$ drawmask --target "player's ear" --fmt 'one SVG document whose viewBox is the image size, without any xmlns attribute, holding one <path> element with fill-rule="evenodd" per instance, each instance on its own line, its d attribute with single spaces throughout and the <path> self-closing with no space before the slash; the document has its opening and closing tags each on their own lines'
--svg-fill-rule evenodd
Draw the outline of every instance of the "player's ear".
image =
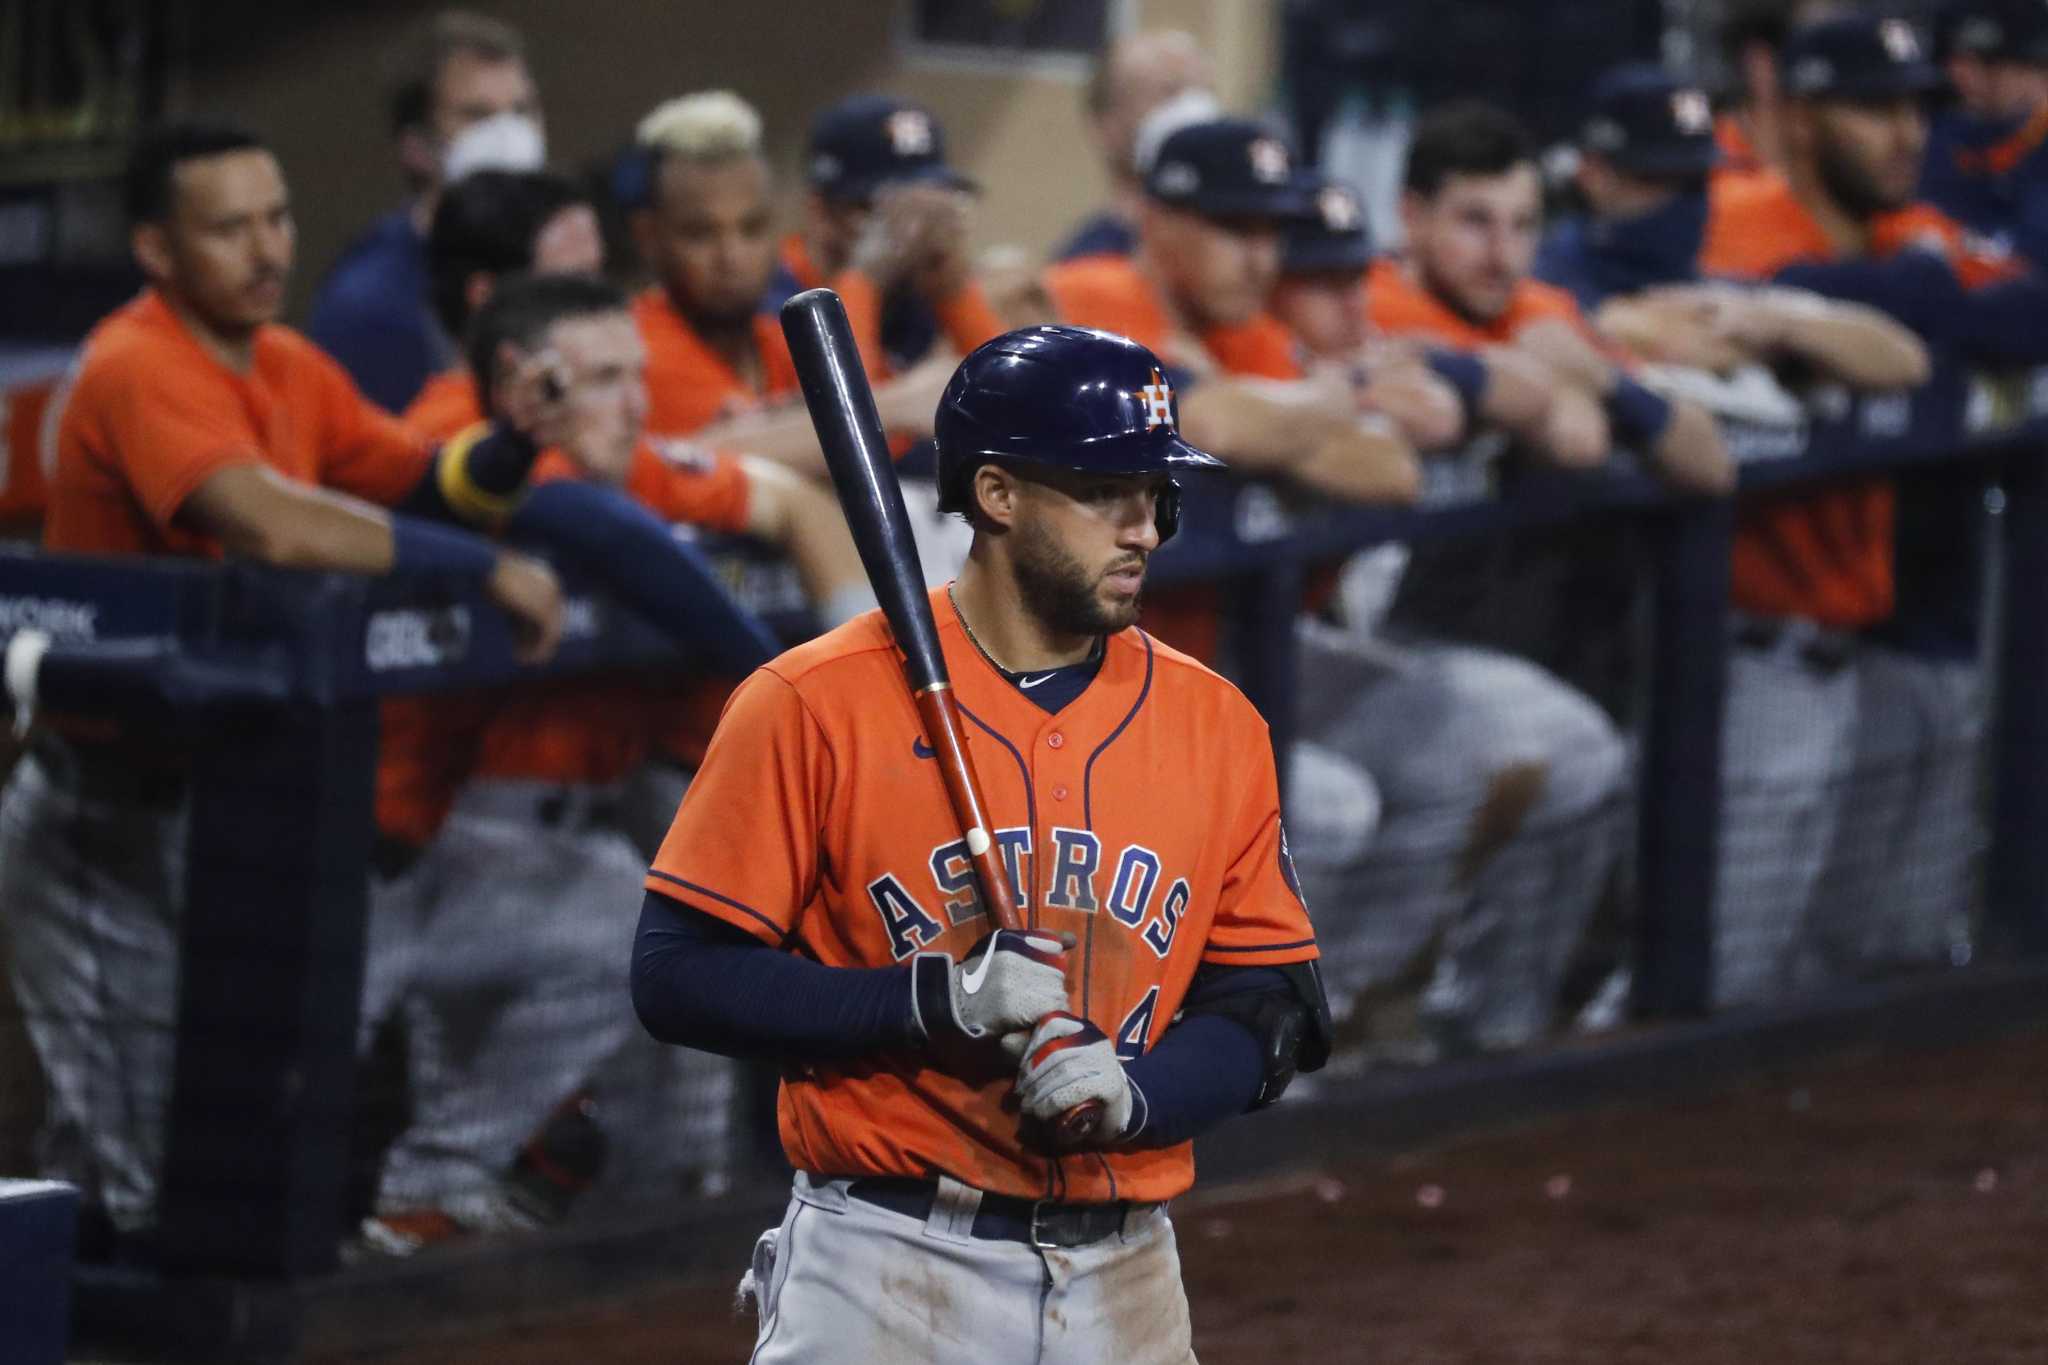
<svg viewBox="0 0 2048 1365">
<path fill-rule="evenodd" d="M 984 464 L 975 471 L 971 487 L 978 520 L 995 528 L 1008 530 L 1016 520 L 1019 482 L 1010 472 L 995 464 Z"/>
<path fill-rule="evenodd" d="M 643 264 L 651 268 L 656 259 L 657 225 L 653 208 L 641 207 L 632 210 L 628 216 L 628 227 L 636 250 Z"/>
<path fill-rule="evenodd" d="M 432 185 L 441 179 L 441 158 L 426 128 L 417 125 L 403 130 L 397 135 L 397 151 L 402 171 L 410 180 L 422 185 Z"/>
<path fill-rule="evenodd" d="M 1819 113 L 1812 102 L 1801 100 L 1791 100 L 1784 105 L 1781 120 L 1782 136 L 1788 150 L 1804 153 L 1812 148 L 1818 136 Z"/>
<path fill-rule="evenodd" d="M 469 274 L 464 283 L 464 299 L 468 315 L 473 318 L 490 299 L 496 278 L 488 272 L 477 271 Z"/>
<path fill-rule="evenodd" d="M 1415 190 L 1402 190 L 1399 201 L 1399 211 L 1405 238 L 1410 241 L 1415 240 L 1419 231 L 1419 227 L 1428 207 L 1428 200 Z"/>
<path fill-rule="evenodd" d="M 135 224 L 131 231 L 131 252 L 144 275 L 153 281 L 165 280 L 173 274 L 174 255 L 166 225 L 160 222 L 149 221 Z"/>
<path fill-rule="evenodd" d="M 492 361 L 492 371 L 487 380 L 487 407 L 493 415 L 501 410 L 500 397 L 504 388 L 519 371 L 527 359 L 527 353 L 510 339 L 500 341 Z"/>
</svg>

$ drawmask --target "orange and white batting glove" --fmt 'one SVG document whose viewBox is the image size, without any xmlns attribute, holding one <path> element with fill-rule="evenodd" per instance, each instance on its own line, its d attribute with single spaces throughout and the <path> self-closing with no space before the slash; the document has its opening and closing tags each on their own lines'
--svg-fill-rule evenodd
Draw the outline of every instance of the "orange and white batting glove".
<svg viewBox="0 0 2048 1365">
<path fill-rule="evenodd" d="M 1145 1106 L 1142 1093 L 1131 1083 L 1111 1040 L 1094 1024 L 1064 1010 L 1042 1019 L 1024 1046 L 1016 1092 L 1024 1115 L 1056 1131 L 1060 1119 L 1081 1104 L 1099 1100 L 1105 1108 L 1090 1145 L 1108 1145 L 1133 1138 L 1143 1125 Z"/>
</svg>

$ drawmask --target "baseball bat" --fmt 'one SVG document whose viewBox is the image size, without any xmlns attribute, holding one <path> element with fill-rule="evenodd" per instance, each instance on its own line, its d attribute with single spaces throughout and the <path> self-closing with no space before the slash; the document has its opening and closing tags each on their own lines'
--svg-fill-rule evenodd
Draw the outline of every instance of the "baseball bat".
<svg viewBox="0 0 2048 1365">
<path fill-rule="evenodd" d="M 984 903 L 997 927 L 1020 931 L 1026 929 L 998 854 L 981 788 L 965 738 L 902 495 L 873 396 L 841 299 L 829 288 L 814 288 L 793 296 L 779 314 L 808 410 L 866 573 L 901 653 L 912 696 L 966 844 Z M 1104 1109 L 1101 1101 L 1087 1101 L 1062 1115 L 1056 1127 L 1072 1146 L 1091 1137 Z"/>
</svg>

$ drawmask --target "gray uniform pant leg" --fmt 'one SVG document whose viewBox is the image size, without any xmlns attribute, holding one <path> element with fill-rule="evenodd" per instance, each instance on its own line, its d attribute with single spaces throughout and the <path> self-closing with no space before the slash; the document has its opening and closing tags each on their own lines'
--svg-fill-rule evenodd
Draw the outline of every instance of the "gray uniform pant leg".
<svg viewBox="0 0 2048 1365">
<path fill-rule="evenodd" d="M 1621 851 L 1628 747 L 1596 705 L 1532 664 L 1484 649 L 1442 644 L 1392 645 L 1308 626 L 1304 630 L 1302 736 L 1361 764 L 1376 782 L 1383 805 L 1378 833 L 1364 856 L 1336 863 L 1296 856 L 1318 931 L 1334 1008 L 1345 1013 L 1362 993 L 1418 973 L 1429 980 L 1424 1016 L 1484 1047 L 1518 1046 L 1546 1028 L 1562 976 Z M 1502 804 L 1502 783 L 1521 785 L 1515 816 L 1488 832 L 1488 806 Z"/>
<path fill-rule="evenodd" d="M 1722 755 L 1722 816 L 1714 899 L 1713 1000 L 1717 1008 L 1782 999 L 1796 988 L 1802 928 L 1835 855 L 1850 781 L 1861 692 L 1858 670 L 1849 661 L 1832 668 L 1816 665 L 1789 648 L 1758 649 L 1737 645 L 1729 653 Z"/>
<path fill-rule="evenodd" d="M 1978 783 L 1984 721 L 1980 675 L 1973 662 L 1937 660 L 1867 644 L 1859 649 L 1856 665 L 1858 696 L 1840 831 L 1806 922 L 1801 948 L 1800 977 L 1818 982 L 1852 978 L 1886 969 L 1967 960 L 1973 876 L 1985 839 Z"/>
<path fill-rule="evenodd" d="M 633 1013 L 627 977 L 645 870 L 638 854 L 620 833 L 588 826 L 551 828 L 458 810 L 425 856 L 431 865 L 412 912 L 417 930 L 399 1006 L 405 1019 L 415 1113 L 387 1159 L 377 1201 L 383 1209 L 460 1204 L 458 1195 L 500 1175 L 555 1104 L 588 1087 L 609 1142 L 603 1185 L 632 1186 L 643 1197 L 653 1176 L 718 1183 L 726 1167 L 734 1066 L 725 1059 L 663 1047 L 645 1035 Z"/>
<path fill-rule="evenodd" d="M 756 1301 L 759 1323 L 753 1365 L 1042 1365 L 1192 1365 L 1191 1330 L 1173 1228 L 1163 1206 L 1128 1217 L 1123 1232 L 1085 1247 L 1041 1249 L 1017 1242 L 974 1239 L 969 1233 L 979 1195 L 946 1179 L 932 1216 L 924 1222 L 851 1198 L 840 1181 L 814 1183 L 800 1172 L 785 1220 L 762 1238 L 742 1292 Z"/>
<path fill-rule="evenodd" d="M 46 1121 L 37 1148 L 47 1173 L 73 1180 L 126 1232 L 146 1227 L 154 1220 L 173 1065 L 178 986 L 178 930 L 184 899 L 185 809 L 129 805 L 91 799 L 32 753 L 18 763 L 0 801 L 0 926 L 8 934 L 11 982 L 48 1085 Z"/>
</svg>

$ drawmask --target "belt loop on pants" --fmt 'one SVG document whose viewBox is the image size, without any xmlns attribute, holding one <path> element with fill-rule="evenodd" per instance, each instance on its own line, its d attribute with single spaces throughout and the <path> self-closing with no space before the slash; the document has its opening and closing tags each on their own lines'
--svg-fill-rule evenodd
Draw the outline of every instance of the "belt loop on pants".
<svg viewBox="0 0 2048 1365">
<path fill-rule="evenodd" d="M 973 1238 L 973 1227 L 984 1197 L 982 1191 L 942 1174 L 938 1179 L 931 1212 L 926 1221 L 928 1232 L 945 1240 L 965 1241 Z"/>
</svg>

